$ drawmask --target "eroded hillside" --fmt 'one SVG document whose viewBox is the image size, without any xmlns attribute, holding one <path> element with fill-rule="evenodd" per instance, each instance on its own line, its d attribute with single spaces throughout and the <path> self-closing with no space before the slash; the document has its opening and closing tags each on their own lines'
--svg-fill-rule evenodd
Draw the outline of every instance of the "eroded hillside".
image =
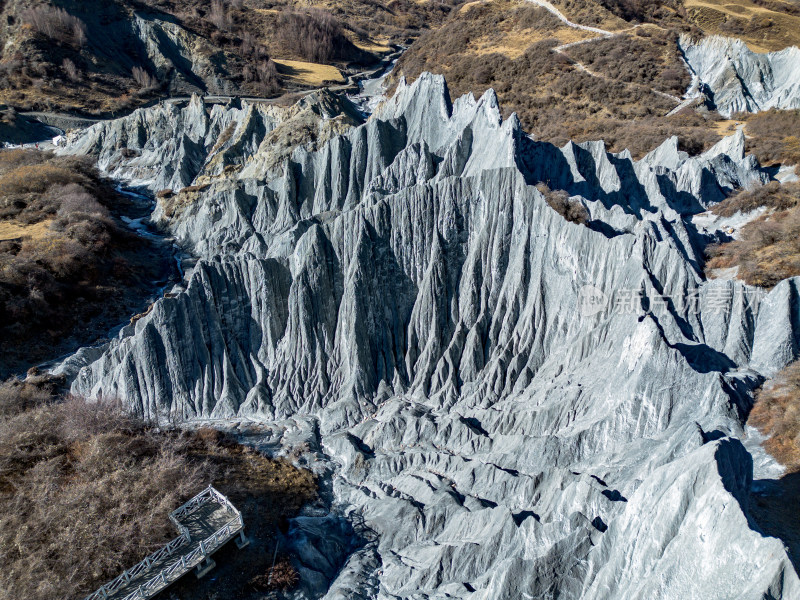
<svg viewBox="0 0 800 600">
<path fill-rule="evenodd" d="M 453 101 L 442 77 L 423 74 L 412 84 L 406 83 L 364 123 L 340 123 L 338 136 L 306 140 L 276 161 L 264 140 L 280 127 L 264 108 L 246 103 L 207 110 L 197 98 L 183 106 L 160 106 L 72 135 L 65 151 L 95 156 L 117 174 L 161 190 L 166 180 L 144 167 L 155 161 L 174 174 L 179 211 L 165 195 L 154 217 L 200 259 L 185 283 L 97 353 L 79 353 L 58 367 L 79 395 L 124 398 L 128 409 L 149 419 L 268 422 L 274 444 L 285 438 L 325 451 L 313 459 L 330 477 L 333 498 L 364 537 L 335 574 L 311 577 L 306 597 L 491 598 L 518 598 L 521 592 L 579 599 L 693 596 L 715 598 L 793 598 L 800 583 L 782 541 L 764 535 L 749 517 L 754 472 L 743 429 L 759 385 L 797 359 L 796 278 L 784 279 L 768 292 L 735 280 L 706 280 L 703 251 L 723 231 L 700 232 L 693 219 L 737 190 L 767 184 L 773 173 L 747 154 L 741 130 L 695 157 L 681 151 L 674 136 L 639 161 L 594 142 L 557 146 L 528 137 L 517 118 L 504 119 L 495 93 Z M 181 139 L 197 152 L 165 151 L 159 135 Z M 311 573 L 323 573 L 322 561 L 305 555 L 296 560 Z M 226 144 L 214 150 L 214 132 L 236 122 Z M 724 557 L 698 579 L 695 566 L 709 556 Z M 338 114 L 317 109 L 317 132 Z M 227 168 L 207 158 L 209 150 L 226 157 Z M 165 111 L 173 115 L 168 132 L 161 131 Z M 149 133 L 139 138 L 125 134 L 139 128 Z"/>
<path fill-rule="evenodd" d="M 158 96 L 198 93 L 231 95 L 274 96 L 287 91 L 317 87 L 326 81 L 345 82 L 339 69 L 369 66 L 391 50 L 391 44 L 405 43 L 439 24 L 452 6 L 437 2 L 350 2 L 310 7 L 283 1 L 251 0 L 199 2 L 175 2 L 168 0 L 72 0 L 65 2 L 9 0 L 0 6 L 0 101 L 22 109 L 52 110 L 107 114 L 128 110 Z"/>
</svg>

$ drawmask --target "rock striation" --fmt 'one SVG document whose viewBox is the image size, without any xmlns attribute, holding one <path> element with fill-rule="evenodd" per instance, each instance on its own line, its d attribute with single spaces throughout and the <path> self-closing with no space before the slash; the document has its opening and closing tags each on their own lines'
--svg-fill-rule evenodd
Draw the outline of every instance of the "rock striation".
<svg viewBox="0 0 800 600">
<path fill-rule="evenodd" d="M 331 489 L 340 511 L 370 535 L 324 578 L 302 588 L 304 597 L 334 599 L 672 598 L 725 599 L 797 598 L 800 582 L 781 541 L 767 536 L 747 517 L 754 463 L 740 441 L 755 386 L 800 355 L 798 280 L 786 280 L 767 294 L 736 281 L 705 281 L 701 254 L 708 239 L 696 231 L 691 217 L 737 188 L 761 184 L 770 178 L 745 151 L 741 133 L 725 139 L 707 153 L 690 158 L 671 139 L 638 163 L 627 153 L 609 154 L 601 142 L 556 146 L 527 137 L 515 116 L 503 120 L 494 92 L 451 101 L 443 78 L 425 73 L 411 85 L 401 81 L 395 94 L 363 124 L 342 124 L 330 138 L 293 144 L 268 109 L 247 105 L 207 110 L 195 99 L 186 108 L 154 107 L 74 136 L 66 151 L 95 155 L 110 173 L 158 188 L 202 186 L 178 211 L 157 210 L 156 218 L 198 259 L 186 282 L 103 348 L 79 353 L 58 368 L 72 377 L 72 391 L 97 398 L 122 397 L 133 412 L 154 420 L 251 419 L 284 424 L 286 440 L 300 430 L 332 467 Z M 551 208 L 537 183 L 565 191 L 590 214 L 587 224 L 570 223 Z M 316 131 L 332 131 L 333 112 L 317 111 Z M 236 131 L 215 153 L 208 150 L 231 123 Z"/>
<path fill-rule="evenodd" d="M 224 105 L 214 104 L 209 109 L 201 96 L 194 94 L 185 102 L 166 101 L 150 108 L 139 109 L 124 118 L 100 122 L 88 128 L 71 132 L 66 145 L 60 152 L 94 157 L 105 172 L 129 185 L 146 187 L 155 192 L 167 189 L 177 192 L 193 183 L 201 183 L 207 178 L 236 171 L 253 159 L 259 150 L 259 164 L 249 166 L 250 176 L 257 176 L 284 157 L 280 152 L 281 148 L 306 145 L 312 148 L 346 129 L 363 121 L 358 111 L 349 103 L 323 90 L 309 94 L 292 107 L 283 107 L 266 102 L 251 102 L 235 99 Z M 287 141 L 286 130 L 293 132 Z"/>
<path fill-rule="evenodd" d="M 683 37 L 680 44 L 687 63 L 699 81 L 708 103 L 727 118 L 738 112 L 757 112 L 773 108 L 782 109 L 800 109 L 800 49 L 792 47 L 776 52 L 762 54 L 751 51 L 741 39 L 716 36 L 710 36 L 695 44 Z"/>
</svg>

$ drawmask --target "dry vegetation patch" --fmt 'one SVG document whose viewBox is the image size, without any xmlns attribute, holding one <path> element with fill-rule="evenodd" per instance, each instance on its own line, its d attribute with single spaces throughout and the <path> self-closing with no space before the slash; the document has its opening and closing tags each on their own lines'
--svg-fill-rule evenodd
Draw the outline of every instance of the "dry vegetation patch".
<svg viewBox="0 0 800 600">
<path fill-rule="evenodd" d="M 316 496 L 314 476 L 283 461 L 272 460 L 209 429 L 193 433 L 154 430 L 130 417 L 113 404 L 90 404 L 80 399 L 59 400 L 53 393 L 58 382 L 46 377 L 29 377 L 26 382 L 10 381 L 0 386 L 0 558 L 4 566 L 0 575 L 0 600 L 79 599 L 136 563 L 177 535 L 167 516 L 184 501 L 212 483 L 241 508 L 250 536 L 272 536 L 280 519 L 294 515 L 301 506 Z M 252 576 L 268 569 L 271 556 L 256 564 L 255 555 L 248 558 Z M 217 585 L 232 586 L 232 582 L 221 582 Z"/>
<path fill-rule="evenodd" d="M 686 68 L 681 64 L 677 44 L 677 34 L 673 31 L 654 29 L 639 29 L 635 33 L 621 35 L 575 46 L 568 49 L 568 54 L 592 70 L 616 81 L 649 86 L 666 93 L 681 96 L 690 84 L 691 78 Z"/>
<path fill-rule="evenodd" d="M 179 74 L 190 63 L 215 65 L 226 91 L 211 89 L 208 93 L 233 93 L 270 96 L 311 85 L 300 79 L 281 79 L 270 57 L 274 57 L 340 66 L 373 63 L 394 44 L 407 44 L 424 31 L 438 27 L 460 1 L 355 0 L 315 2 L 313 8 L 288 0 L 29 0 L 0 1 L 0 101 L 28 110 L 70 110 L 103 115 L 134 108 L 160 95 L 186 93 L 186 85 L 213 86 L 213 77 L 202 71 Z M 134 13 L 178 24 L 193 54 L 188 60 L 174 59 L 174 69 L 154 68 L 154 59 L 141 39 L 135 34 Z M 161 53 L 173 54 L 167 43 Z"/>
<path fill-rule="evenodd" d="M 767 213 L 743 227 L 738 240 L 710 247 L 708 251 L 707 271 L 738 266 L 738 276 L 748 284 L 771 288 L 784 279 L 800 275 L 800 184 L 795 183 L 782 185 L 772 183 L 762 188 L 749 192 L 742 192 L 715 207 L 714 212 L 723 216 L 732 215 L 739 211 L 747 212 L 763 205 L 770 209 Z"/>
<path fill-rule="evenodd" d="M 337 68 L 333 66 L 310 62 L 276 59 L 274 62 L 278 65 L 279 71 L 291 78 L 309 86 L 319 86 L 327 82 L 340 83 L 346 81 L 341 73 Z"/>
<path fill-rule="evenodd" d="M 788 46 L 800 44 L 800 7 L 795 3 L 784 2 L 780 0 L 738 0 L 734 3 L 727 0 L 684 0 L 687 15 L 705 34 L 717 34 L 742 38 L 751 49 L 757 52 L 764 52 L 780 50 Z"/>
<path fill-rule="evenodd" d="M 0 337 L 3 341 L 3 352 L 0 358 L 0 376 L 13 369 L 24 370 L 32 363 L 59 354 L 73 335 L 86 336 L 86 328 L 105 332 L 126 315 L 135 311 L 152 280 L 165 277 L 166 267 L 156 258 L 154 247 L 120 226 L 112 210 L 128 203 L 85 160 L 25 150 L 0 151 Z"/>
<path fill-rule="evenodd" d="M 543 194 L 548 205 L 565 219 L 570 222 L 578 224 L 586 224 L 589 220 L 590 215 L 587 209 L 580 201 L 570 199 L 569 194 L 562 190 L 552 190 L 546 185 L 541 183 L 537 185 L 537 189 Z"/>
<path fill-rule="evenodd" d="M 800 361 L 791 364 L 781 371 L 771 380 L 767 382 L 757 394 L 756 402 L 747 421 L 768 437 L 764 444 L 766 450 L 791 472 L 800 472 Z"/>
<path fill-rule="evenodd" d="M 730 217 L 738 213 L 747 213 L 762 207 L 776 211 L 786 211 L 800 203 L 800 183 L 794 183 L 780 184 L 777 180 L 751 190 L 742 190 L 714 206 L 711 210 L 714 214 L 724 217 Z"/>
<path fill-rule="evenodd" d="M 772 109 L 751 115 L 738 115 L 742 119 L 746 119 L 747 151 L 756 155 L 762 165 L 789 164 L 800 165 L 800 110 L 782 110 Z"/>
<path fill-rule="evenodd" d="M 587 2 L 583 0 L 555 0 L 550 2 L 555 6 L 569 19 L 573 22 L 578 24 L 600 28 L 609 31 L 616 31 L 628 28 L 631 25 L 623 19 L 613 13 L 599 2 Z"/>
<path fill-rule="evenodd" d="M 689 110 L 671 117 L 664 116 L 676 105 L 675 101 L 653 92 L 652 88 L 679 94 L 689 84 L 689 78 L 672 43 L 675 34 L 650 27 L 637 29 L 636 35 L 593 41 L 565 50 L 594 64 L 598 77 L 579 69 L 572 60 L 552 49 L 559 44 L 554 38 L 530 43 L 514 59 L 504 51 L 475 53 L 475 43 L 483 43 L 489 31 L 514 31 L 524 23 L 530 23 L 528 30 L 541 37 L 560 30 L 563 24 L 547 11 L 526 2 L 498 1 L 473 6 L 467 11 L 455 13 L 438 31 L 424 34 L 399 61 L 398 73 L 413 79 L 425 70 L 445 74 L 453 98 L 468 92 L 480 95 L 488 88 L 495 88 L 506 116 L 516 111 L 526 130 L 540 139 L 560 145 L 571 139 L 577 142 L 604 139 L 612 152 L 630 149 L 635 158 L 639 158 L 673 135 L 677 135 L 682 149 L 695 154 L 708 148 L 721 138 L 713 128 L 714 119 Z M 630 56 L 643 57 L 641 61 L 631 61 Z M 605 58 L 612 51 L 614 59 Z"/>
</svg>

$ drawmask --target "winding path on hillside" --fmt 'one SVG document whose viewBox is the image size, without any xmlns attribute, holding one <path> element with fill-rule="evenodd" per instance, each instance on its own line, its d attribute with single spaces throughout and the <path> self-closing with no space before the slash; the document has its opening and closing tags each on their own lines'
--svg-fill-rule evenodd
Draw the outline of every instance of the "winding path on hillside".
<svg viewBox="0 0 800 600">
<path fill-rule="evenodd" d="M 581 62 L 570 56 L 564 51 L 570 48 L 601 39 L 608 39 L 620 36 L 638 28 L 641 24 L 616 32 L 579 24 L 571 21 L 552 4 L 546 0 L 527 0 L 530 2 L 544 8 L 569 27 L 598 34 L 598 36 L 564 44 L 554 47 L 553 51 L 563 55 L 580 70 L 591 76 L 608 81 L 618 81 L 593 71 Z M 678 103 L 679 106 L 667 114 L 671 114 L 683 106 L 684 99 L 650 87 L 650 91 L 655 94 Z"/>
<path fill-rule="evenodd" d="M 552 4 L 546 0 L 527 0 L 547 10 L 563 22 L 570 27 L 586 31 L 593 32 L 605 37 L 611 37 L 615 35 L 613 32 L 608 31 L 598 28 L 578 24 L 571 21 Z"/>
</svg>

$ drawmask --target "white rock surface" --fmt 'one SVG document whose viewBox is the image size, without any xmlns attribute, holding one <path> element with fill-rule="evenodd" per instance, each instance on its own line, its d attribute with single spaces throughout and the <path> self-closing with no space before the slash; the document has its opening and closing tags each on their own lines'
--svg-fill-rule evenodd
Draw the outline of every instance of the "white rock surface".
<svg viewBox="0 0 800 600">
<path fill-rule="evenodd" d="M 695 45 L 685 38 L 681 38 L 681 47 L 688 65 L 698 78 L 709 101 L 723 116 L 729 117 L 738 112 L 758 112 L 772 108 L 783 109 L 800 109 L 800 48 L 788 47 L 781 51 L 761 54 L 751 51 L 741 39 L 712 36 L 703 39 Z"/>
<path fill-rule="evenodd" d="M 746 516 L 753 464 L 740 439 L 756 385 L 800 355 L 798 280 L 785 281 L 764 298 L 736 281 L 705 282 L 700 257 L 704 240 L 687 221 L 733 189 L 767 180 L 736 135 L 694 159 L 678 151 L 674 138 L 640 162 L 606 152 L 602 143 L 568 144 L 561 148 L 529 139 L 515 117 L 503 121 L 493 92 L 450 102 L 443 79 L 425 74 L 381 106 L 369 121 L 314 148 L 300 146 L 275 170 L 215 179 L 179 216 L 163 222 L 199 259 L 185 291 L 157 302 L 150 314 L 123 330 L 102 353 L 81 353 L 61 367 L 75 376 L 72 391 L 95 397 L 120 397 L 137 413 L 150 418 L 282 421 L 305 419 L 307 436 L 333 466 L 332 493 L 341 512 L 368 533 L 366 544 L 351 554 L 324 589 L 306 585 L 301 595 L 334 599 L 709 599 L 799 598 L 800 582 L 779 539 L 765 537 Z M 127 121 L 98 127 L 71 141 L 68 151 L 92 154 L 116 174 L 164 186 L 155 165 L 113 163 L 129 136 L 185 185 L 204 167 L 175 148 L 174 133 L 201 138 L 230 118 L 244 128 L 254 108 L 211 117 L 194 104 L 177 115 L 155 107 Z M 534 186 L 541 182 L 566 191 L 592 214 L 587 226 L 564 221 Z M 254 164 L 268 150 L 255 134 L 239 137 Z"/>
</svg>

